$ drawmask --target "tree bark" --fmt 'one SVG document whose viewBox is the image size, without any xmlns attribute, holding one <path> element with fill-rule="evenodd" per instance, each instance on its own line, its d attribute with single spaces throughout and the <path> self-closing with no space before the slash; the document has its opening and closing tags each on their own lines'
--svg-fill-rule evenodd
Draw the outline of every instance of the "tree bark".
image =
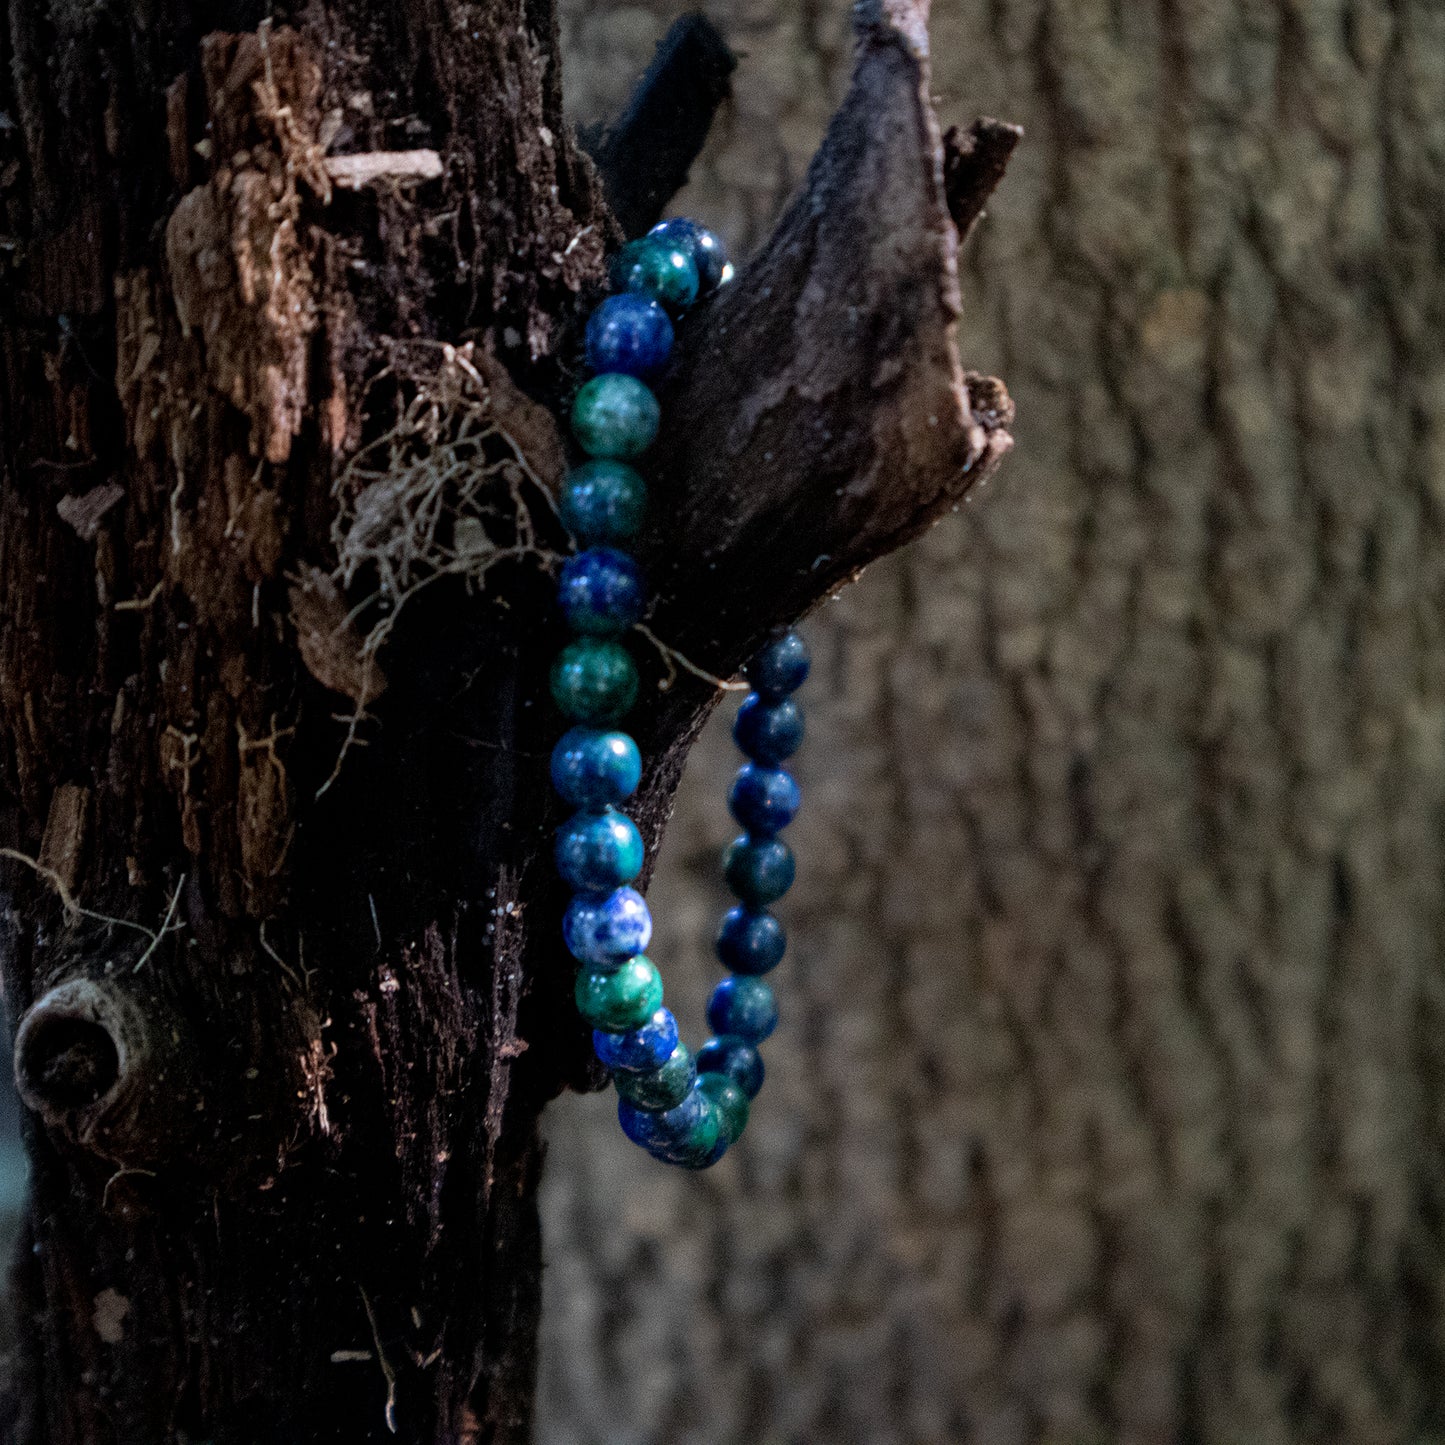
<svg viewBox="0 0 1445 1445">
<path fill-rule="evenodd" d="M 566 546 L 549 504 L 564 458 L 555 422 L 579 373 L 577 319 L 621 233 L 562 114 L 555 19 L 545 2 L 490 7 L 335 0 L 266 19 L 269 6 L 13 4 L 0 40 L 0 829 L 7 896 L 3 965 L 34 1178 L 18 1291 L 34 1326 L 9 1381 L 7 1438 L 30 1445 L 255 1440 L 469 1442 L 528 1438 L 539 1296 L 537 1114 L 566 1083 L 597 1084 L 558 938 L 545 759 L 559 724 L 546 705 L 546 668 L 562 637 L 548 605 L 549 571 Z M 654 629 L 673 651 L 645 658 L 645 681 L 664 684 L 675 654 L 727 676 L 766 634 L 951 507 L 1007 451 L 1011 407 L 999 383 L 963 374 L 956 357 L 956 224 L 998 180 L 983 154 L 948 165 L 929 102 L 924 7 L 893 0 L 860 8 L 854 82 L 795 209 L 746 274 L 685 326 L 655 462 Z M 655 849 L 686 750 L 717 695 L 693 676 L 651 688 L 633 723 L 650 760 L 638 818 Z M 825 467 L 809 467 L 820 433 L 835 438 Z"/>
<path fill-rule="evenodd" d="M 605 1440 L 895 1442 L 959 1445 L 1425 1445 L 1443 1435 L 1441 932 L 1445 902 L 1441 497 L 1445 29 L 1432 3 L 1161 5 L 1002 1 L 935 8 L 934 81 L 946 121 L 981 106 L 1022 122 L 1028 141 L 960 263 L 971 361 L 1004 368 L 1020 410 L 1016 457 L 977 502 L 816 617 L 795 888 L 767 1088 L 738 1157 L 698 1192 L 645 1177 L 608 1139 L 600 1100 L 558 1104 L 549 1170 L 544 1445 Z M 762 226 L 842 87 L 842 12 L 774 4 L 716 10 L 742 54 L 737 101 L 680 203 L 744 237 Z M 721 731 L 696 751 L 653 893 L 678 991 L 705 998 L 731 745 Z M 580 59 L 605 11 L 579 2 L 565 11 Z"/>
</svg>

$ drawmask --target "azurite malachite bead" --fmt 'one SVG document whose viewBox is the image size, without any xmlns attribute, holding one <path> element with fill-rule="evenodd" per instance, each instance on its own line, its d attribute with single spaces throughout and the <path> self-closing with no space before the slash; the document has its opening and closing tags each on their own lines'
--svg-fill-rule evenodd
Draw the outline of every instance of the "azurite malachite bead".
<svg viewBox="0 0 1445 1445">
<path fill-rule="evenodd" d="M 730 278 L 731 270 L 723 244 L 717 235 L 689 219 L 678 217 L 659 223 L 648 233 L 650 238 L 659 239 L 687 250 L 699 271 L 699 296 L 707 296 Z"/>
<path fill-rule="evenodd" d="M 626 648 L 614 640 L 587 637 L 576 640 L 562 649 L 552 667 L 550 681 L 552 694 L 560 710 L 572 720 L 584 723 L 610 723 L 625 715 L 636 700 L 638 681 L 636 666 Z"/>
<path fill-rule="evenodd" d="M 688 1096 L 697 1078 L 693 1055 L 684 1043 L 679 1043 L 667 1061 L 657 1069 L 643 1073 L 618 1073 L 614 1080 L 618 1094 L 641 1109 L 659 1111 L 674 1108 Z"/>
<path fill-rule="evenodd" d="M 647 237 L 627 243 L 617 254 L 612 265 L 612 278 L 617 290 L 644 294 L 652 298 L 674 315 L 685 311 L 697 298 L 699 287 L 699 273 L 689 249 L 659 237 Z"/>
<path fill-rule="evenodd" d="M 765 1072 L 763 1062 L 757 1050 L 740 1037 L 729 1035 L 711 1037 L 697 1053 L 697 1068 L 700 1076 L 711 1073 L 723 1074 L 738 1086 L 750 1099 L 755 1098 L 762 1086 Z"/>
<path fill-rule="evenodd" d="M 755 838 L 750 835 L 744 835 L 730 844 L 724 855 L 724 876 L 729 887 L 741 901 L 756 909 L 781 898 L 791 887 L 795 878 L 795 861 L 791 849 L 778 838 Z"/>
<path fill-rule="evenodd" d="M 644 859 L 644 844 L 636 825 L 625 815 L 609 809 L 600 813 L 579 812 L 562 825 L 556 835 L 554 853 L 558 873 L 573 888 L 581 892 L 602 893 L 631 882 L 641 871 Z"/>
<path fill-rule="evenodd" d="M 605 895 L 580 894 L 571 899 L 563 918 L 563 938 L 568 951 L 580 962 L 600 967 L 615 967 L 631 957 L 643 953 L 651 938 L 652 923 L 645 900 L 634 889 L 623 887 Z"/>
<path fill-rule="evenodd" d="M 670 1110 L 659 1112 L 643 1110 L 624 1098 L 619 1098 L 619 1121 L 626 1136 L 660 1160 L 699 1169 L 712 1162 L 720 1132 L 720 1118 L 715 1106 L 707 1095 L 695 1086 L 682 1103 Z"/>
<path fill-rule="evenodd" d="M 698 1088 L 711 1099 L 719 1114 L 720 1130 L 719 1143 L 723 1149 L 738 1141 L 744 1131 L 750 1114 L 750 1100 L 747 1094 L 725 1074 L 716 1071 L 698 1074 Z"/>
<path fill-rule="evenodd" d="M 641 756 L 636 743 L 626 732 L 574 726 L 554 746 L 550 767 L 553 787 L 565 801 L 581 809 L 596 811 L 622 802 L 636 791 L 641 779 Z"/>
<path fill-rule="evenodd" d="M 780 920 L 769 912 L 751 910 L 742 904 L 729 910 L 724 916 L 715 941 L 715 952 L 721 963 L 735 973 L 751 976 L 763 975 L 772 970 L 782 960 L 786 947 L 786 933 Z"/>
<path fill-rule="evenodd" d="M 631 543 L 641 531 L 646 508 L 647 487 L 639 473 L 625 462 L 610 458 L 596 458 L 569 472 L 563 487 L 559 507 L 562 523 L 581 546 Z"/>
<path fill-rule="evenodd" d="M 627 959 L 614 968 L 584 968 L 578 974 L 574 990 L 577 1007 L 583 1018 L 596 1029 L 606 1032 L 625 1032 L 645 1023 L 662 1004 L 663 984 L 656 968 L 644 955 Z"/>
<path fill-rule="evenodd" d="M 661 1007 L 641 1027 L 622 1033 L 593 1032 L 594 1052 L 601 1063 L 615 1074 L 651 1072 L 660 1068 L 670 1059 L 679 1044 L 679 1029 L 675 1018 L 667 1008 Z"/>
<path fill-rule="evenodd" d="M 801 636 L 795 632 L 788 632 L 772 639 L 744 669 L 744 674 L 757 691 L 767 697 L 781 698 L 797 690 L 807 678 L 811 663 L 809 651 Z"/>
<path fill-rule="evenodd" d="M 634 377 L 618 373 L 609 373 L 592 378 L 579 390 L 572 407 L 571 426 L 578 443 L 590 456 L 629 460 L 641 454 L 655 439 L 660 422 L 660 408 L 651 391 Z"/>
<path fill-rule="evenodd" d="M 639 292 L 630 291 L 607 298 L 592 314 L 586 328 L 586 355 L 589 366 L 598 373 L 616 372 L 641 377 L 654 374 L 667 364 L 675 336 L 671 320 L 656 300 Z"/>
<path fill-rule="evenodd" d="M 642 618 L 646 609 L 647 597 L 641 568 L 630 556 L 614 548 L 597 546 L 589 548 L 567 559 L 560 570 L 557 593 L 560 610 L 572 631 L 586 635 L 615 636 L 626 631 Z M 791 702 L 780 705 L 794 707 Z"/>
<path fill-rule="evenodd" d="M 710 998 L 707 1011 L 708 1023 L 715 1033 L 736 1035 L 755 1046 L 767 1039 L 775 1030 L 778 1020 L 778 1011 L 773 992 L 769 985 L 759 978 L 739 975 L 723 979 L 715 987 Z"/>
<path fill-rule="evenodd" d="M 776 767 L 794 754 L 802 743 L 804 732 L 803 712 L 791 698 L 769 700 L 753 692 L 743 703 L 734 718 L 733 735 L 738 748 L 752 760 L 766 766 Z"/>
<path fill-rule="evenodd" d="M 729 795 L 729 806 L 735 818 L 750 832 L 759 836 L 773 836 L 788 825 L 796 815 L 802 800 L 801 790 L 793 777 L 785 770 L 748 763 L 739 770 Z"/>
</svg>

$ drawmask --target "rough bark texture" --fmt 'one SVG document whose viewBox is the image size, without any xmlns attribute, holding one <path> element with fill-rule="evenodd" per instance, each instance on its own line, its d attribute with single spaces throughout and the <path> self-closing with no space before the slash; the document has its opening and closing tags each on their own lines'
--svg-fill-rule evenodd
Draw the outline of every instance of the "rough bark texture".
<svg viewBox="0 0 1445 1445">
<path fill-rule="evenodd" d="M 545 702 L 545 669 L 561 638 L 548 604 L 548 568 L 565 544 L 547 503 L 563 460 L 552 418 L 576 380 L 576 314 L 620 233 L 561 113 L 556 34 L 548 5 L 333 1 L 298 8 L 11 2 L 0 36 L 0 877 L 5 889 L 3 972 L 35 1184 L 17 1290 L 28 1323 L 5 1385 L 4 1438 L 28 1445 L 524 1440 L 529 1432 L 539 1290 L 536 1116 L 566 1081 L 595 1082 L 558 938 L 544 757 L 559 724 Z M 922 11 L 899 1 L 860 11 L 855 87 L 816 162 L 810 193 L 754 271 L 795 313 L 796 349 L 748 307 L 748 276 L 686 327 L 657 455 L 655 627 L 674 648 L 721 673 L 865 562 L 922 529 L 989 471 L 1008 446 L 1006 394 L 958 368 L 954 208 L 997 180 L 987 165 L 948 169 L 928 100 Z M 685 753 L 715 694 L 692 678 L 649 693 L 634 722 L 653 762 L 638 812 L 655 845 Z M 820 258 L 836 271 L 838 236 L 867 236 L 869 257 L 817 298 Z M 711 497 L 723 488 L 743 529 L 721 547 Z M 802 465 L 823 433 L 837 438 L 831 471 Z M 787 523 L 806 506 L 814 534 Z"/>
<path fill-rule="evenodd" d="M 603 1099 L 566 1099 L 551 1114 L 542 1445 L 769 1442 L 971 1445 L 1419 1445 L 1442 1434 L 1445 920 L 1445 552 L 1442 541 L 1445 152 L 1445 13 L 1426 0 L 1160 4 L 943 0 L 933 18 L 935 82 L 945 124 L 989 109 L 1024 123 L 1028 141 L 961 261 L 971 362 L 1003 368 L 1019 406 L 1018 451 L 998 484 L 918 547 L 880 567 L 816 619 L 798 887 L 785 910 L 793 949 L 776 974 L 784 1016 L 745 1143 L 702 1187 L 653 1172 L 614 1143 Z M 684 206 L 746 240 L 761 233 L 807 155 L 845 72 L 844 12 L 763 2 L 711 8 L 745 60 Z M 664 932 L 655 949 L 698 1019 L 709 982 L 731 744 L 715 729 L 696 751 L 653 894 Z M 610 106 L 606 84 L 661 25 L 653 12 L 576 3 L 563 12 L 579 102 Z"/>
</svg>

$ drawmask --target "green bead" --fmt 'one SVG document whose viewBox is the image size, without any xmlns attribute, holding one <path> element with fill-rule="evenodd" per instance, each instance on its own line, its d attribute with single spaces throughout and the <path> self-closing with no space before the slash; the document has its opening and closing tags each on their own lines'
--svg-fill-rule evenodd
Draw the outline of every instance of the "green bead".
<svg viewBox="0 0 1445 1445">
<path fill-rule="evenodd" d="M 660 421 L 660 407 L 652 392 L 637 378 L 619 373 L 607 373 L 593 378 L 580 389 L 573 404 L 571 415 L 572 430 L 580 446 L 592 457 L 631 459 L 644 452 L 656 437 Z"/>
<path fill-rule="evenodd" d="M 698 1076 L 698 1086 L 712 1101 L 719 1116 L 720 1132 L 728 1145 L 735 1143 L 745 1129 L 750 1113 L 750 1102 L 746 1094 L 725 1075 L 718 1073 L 704 1073 Z"/>
<path fill-rule="evenodd" d="M 645 955 L 636 955 L 614 970 L 584 969 L 579 972 L 575 987 L 576 1004 L 584 1019 L 595 1028 L 606 1032 L 619 1033 L 637 1028 L 646 1023 L 662 1004 L 663 984 L 657 969 Z"/>
<path fill-rule="evenodd" d="M 550 681 L 552 694 L 560 710 L 571 720 L 589 724 L 610 723 L 622 717 L 634 704 L 638 689 L 637 668 L 628 650 L 615 640 L 584 636 L 562 649 L 552 667 Z"/>
<path fill-rule="evenodd" d="M 612 271 L 614 283 L 621 290 L 647 294 L 675 315 L 684 311 L 695 301 L 699 288 L 699 275 L 696 263 L 687 247 L 677 245 L 666 238 L 648 236 L 627 243 L 613 260 Z"/>
<path fill-rule="evenodd" d="M 618 1073 L 613 1077 L 618 1093 L 640 1108 L 655 1111 L 671 1109 L 682 1103 L 689 1093 L 696 1078 L 693 1056 L 686 1044 L 679 1042 L 670 1057 L 656 1070 L 639 1074 Z"/>
<path fill-rule="evenodd" d="M 564 484 L 560 504 L 561 520 L 581 546 L 625 545 L 637 536 L 643 524 L 647 493 L 643 479 L 630 465 L 614 459 L 595 459 L 571 471 Z"/>
</svg>

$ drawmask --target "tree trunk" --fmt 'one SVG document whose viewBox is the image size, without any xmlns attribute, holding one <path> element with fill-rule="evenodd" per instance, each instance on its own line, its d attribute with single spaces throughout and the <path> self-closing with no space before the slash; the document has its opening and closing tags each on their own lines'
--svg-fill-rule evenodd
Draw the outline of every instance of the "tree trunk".
<svg viewBox="0 0 1445 1445">
<path fill-rule="evenodd" d="M 621 233 L 561 113 L 557 36 L 549 5 L 323 0 L 268 19 L 269 5 L 11 3 L 0 39 L 0 837 L 7 899 L 3 965 L 34 1177 L 18 1290 L 29 1329 L 7 1388 L 6 1438 L 32 1445 L 268 1440 L 462 1442 L 528 1438 L 539 1291 L 537 1114 L 563 1086 L 600 1083 L 573 1008 L 549 853 L 547 666 L 562 637 L 549 605 L 549 570 L 567 546 L 549 505 L 565 459 L 555 422 L 578 376 L 577 318 Z M 1008 449 L 1006 394 L 958 366 L 956 249 L 1015 139 L 995 123 L 943 144 L 929 105 L 924 6 L 882 0 L 859 8 L 855 78 L 798 202 L 742 278 L 689 320 L 666 391 L 650 554 L 659 638 L 707 672 L 729 676 L 765 635 L 947 511 Z M 651 762 L 637 814 L 655 848 L 686 750 L 717 694 L 662 653 L 641 658 L 647 700 L 630 722 Z M 601 159 L 631 225 L 651 219 L 670 158 L 635 125 Z M 709 115 L 718 95 L 715 67 L 690 104 Z"/>
<path fill-rule="evenodd" d="M 789 958 L 776 974 L 784 1023 L 768 1047 L 769 1085 L 737 1161 L 696 1191 L 657 1185 L 608 1139 L 599 1100 L 558 1105 L 546 1188 L 549 1283 L 541 1445 L 626 1440 L 984 1445 L 1280 1445 L 1319 1441 L 1419 1445 L 1445 1432 L 1443 931 L 1445 906 L 1441 320 L 1445 320 L 1445 16 L 1426 1 L 1205 5 L 949 0 L 934 12 L 935 89 L 949 107 L 995 108 L 1025 125 L 1019 159 L 962 260 L 971 359 L 1005 367 L 1020 413 L 1016 459 L 971 507 L 817 617 Z M 798 171 L 846 68 L 841 12 L 736 6 L 737 97 L 682 204 L 746 236 Z M 681 986 L 703 997 L 730 744 L 718 733 L 698 748 L 654 893 Z M 564 13 L 582 65 L 606 10 L 578 3 Z M 606 98 L 590 73 L 574 93 Z"/>
</svg>

